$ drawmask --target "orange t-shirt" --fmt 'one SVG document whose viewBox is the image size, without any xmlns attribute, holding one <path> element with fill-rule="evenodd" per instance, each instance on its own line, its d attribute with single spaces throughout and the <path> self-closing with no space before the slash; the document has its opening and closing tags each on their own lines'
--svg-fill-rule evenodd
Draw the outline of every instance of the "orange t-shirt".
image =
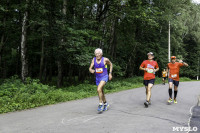
<svg viewBox="0 0 200 133">
<path fill-rule="evenodd" d="M 162 77 L 167 77 L 167 72 L 166 71 L 162 71 Z"/>
<path fill-rule="evenodd" d="M 167 66 L 169 70 L 169 78 L 170 78 L 174 80 L 179 81 L 179 71 L 181 66 L 182 68 L 183 64 L 184 63 L 175 62 L 174 64 L 170 63 L 168 63 L 168 66 Z"/>
<path fill-rule="evenodd" d="M 146 60 L 145 61 L 144 60 L 140 66 L 144 68 L 148 68 L 148 71 L 144 71 L 144 80 L 156 79 L 155 78 L 155 73 L 153 73 L 153 69 L 158 68 L 159 68 L 159 67 L 156 61 L 152 61 Z"/>
</svg>

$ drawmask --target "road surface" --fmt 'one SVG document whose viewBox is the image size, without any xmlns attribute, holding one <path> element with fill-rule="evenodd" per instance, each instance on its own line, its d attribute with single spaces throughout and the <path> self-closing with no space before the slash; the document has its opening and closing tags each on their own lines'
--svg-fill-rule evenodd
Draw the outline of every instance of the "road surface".
<svg viewBox="0 0 200 133">
<path fill-rule="evenodd" d="M 192 114 L 192 110 L 198 101 L 198 97 L 200 93 L 200 82 L 181 82 L 180 81 L 177 102 L 178 100 L 178 104 L 167 105 L 166 102 L 168 98 L 168 84 L 164 85 L 155 85 L 152 90 L 152 105 L 148 108 L 144 108 L 145 95 L 145 91 L 144 87 L 129 90 L 111 94 L 106 94 L 107 101 L 109 102 L 110 106 L 109 110 L 104 112 L 101 114 L 97 114 L 98 96 L 81 100 L 72 101 L 58 104 L 41 107 L 33 109 L 10 113 L 0 115 L 0 133 L 161 133 L 182 132 L 186 133 L 190 121 L 192 121 L 191 114 Z M 200 132 L 199 128 L 196 132 Z"/>
</svg>

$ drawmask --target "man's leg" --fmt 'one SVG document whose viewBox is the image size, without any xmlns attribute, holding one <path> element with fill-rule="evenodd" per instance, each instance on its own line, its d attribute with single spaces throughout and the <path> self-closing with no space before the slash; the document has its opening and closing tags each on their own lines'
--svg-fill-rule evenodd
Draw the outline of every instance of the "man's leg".
<svg viewBox="0 0 200 133">
<path fill-rule="evenodd" d="M 176 99 L 178 90 L 178 86 L 175 86 L 174 84 L 174 99 Z"/>
<path fill-rule="evenodd" d="M 146 90 L 146 97 L 148 93 L 148 86 L 145 86 Z"/>
<path fill-rule="evenodd" d="M 145 86 L 146 90 L 146 102 L 144 103 L 145 107 L 149 107 L 147 106 L 151 104 L 150 100 L 151 96 L 151 89 L 153 86 L 153 84 L 152 83 L 148 83 L 148 86 Z"/>
<path fill-rule="evenodd" d="M 177 97 L 178 90 L 178 86 L 174 85 L 174 103 L 177 103 L 176 97 Z"/>
<path fill-rule="evenodd" d="M 103 88 L 102 89 L 102 93 L 103 95 L 102 100 L 105 105 L 106 101 L 106 100 Z"/>
<path fill-rule="evenodd" d="M 169 98 L 168 102 L 172 102 L 172 91 L 173 83 L 173 79 L 169 78 L 168 80 L 169 84 L 169 88 L 168 92 L 169 94 Z"/>
<path fill-rule="evenodd" d="M 103 88 L 102 90 L 103 94 L 103 99 L 102 100 L 104 105 L 104 109 L 102 110 L 104 111 L 108 110 L 109 105 L 106 100 Z"/>
<path fill-rule="evenodd" d="M 103 88 L 106 82 L 104 81 L 100 81 L 100 82 L 97 87 L 97 90 L 99 98 L 99 102 L 98 111 L 103 111 L 104 107 L 103 100 L 104 99 L 103 96 L 104 98 L 103 92 Z"/>
<path fill-rule="evenodd" d="M 169 91 L 168 89 L 169 94 L 169 98 L 173 99 L 172 98 L 172 90 L 173 82 L 169 82 Z"/>
<path fill-rule="evenodd" d="M 151 89 L 153 86 L 153 84 L 149 83 L 147 89 L 146 101 L 147 100 L 149 103 L 151 96 Z"/>
<path fill-rule="evenodd" d="M 99 103 L 103 103 L 105 101 L 105 97 L 103 92 L 103 88 L 106 83 L 105 81 L 100 81 L 99 86 L 98 84 L 97 90 L 99 98 Z"/>
<path fill-rule="evenodd" d="M 145 87 L 146 91 L 146 96 L 148 91 L 148 89 L 147 91 L 148 85 L 148 80 L 144 80 L 143 83 Z"/>
</svg>

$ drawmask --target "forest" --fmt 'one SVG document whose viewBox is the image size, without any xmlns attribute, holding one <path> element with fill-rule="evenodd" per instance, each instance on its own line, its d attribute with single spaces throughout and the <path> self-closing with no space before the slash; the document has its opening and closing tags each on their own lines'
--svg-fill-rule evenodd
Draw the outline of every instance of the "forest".
<svg viewBox="0 0 200 133">
<path fill-rule="evenodd" d="M 147 53 L 150 51 L 154 53 L 155 59 L 158 63 L 160 70 L 156 75 L 160 78 L 162 69 L 166 68 L 168 60 L 169 29 L 170 33 L 171 54 L 189 64 L 189 68 L 183 68 L 180 75 L 193 79 L 199 76 L 200 32 L 200 5 L 194 3 L 190 0 L 55 0 L 1 0 L 0 5 L 0 79 L 6 79 L 15 76 L 19 77 L 25 83 L 28 78 L 38 79 L 44 84 L 53 83 L 56 87 L 69 86 L 75 83 L 79 83 L 87 81 L 92 82 L 95 76 L 90 74 L 88 70 L 89 66 L 94 55 L 94 51 L 97 47 L 103 49 L 103 56 L 109 58 L 113 64 L 113 77 L 118 78 L 127 78 L 137 76 L 142 76 L 143 72 L 138 69 L 143 60 L 147 59 Z"/>
</svg>

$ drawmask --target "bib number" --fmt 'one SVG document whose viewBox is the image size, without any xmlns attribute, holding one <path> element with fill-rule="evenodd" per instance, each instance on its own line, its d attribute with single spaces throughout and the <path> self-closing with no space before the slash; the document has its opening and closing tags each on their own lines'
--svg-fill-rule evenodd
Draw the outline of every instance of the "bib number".
<svg viewBox="0 0 200 133">
<path fill-rule="evenodd" d="M 153 73 L 153 69 L 147 69 L 148 74 L 149 73 Z"/>
<path fill-rule="evenodd" d="M 171 76 L 172 78 L 176 78 L 177 76 L 177 74 L 172 74 Z"/>
<path fill-rule="evenodd" d="M 96 73 L 103 73 L 103 68 L 96 68 Z"/>
</svg>

